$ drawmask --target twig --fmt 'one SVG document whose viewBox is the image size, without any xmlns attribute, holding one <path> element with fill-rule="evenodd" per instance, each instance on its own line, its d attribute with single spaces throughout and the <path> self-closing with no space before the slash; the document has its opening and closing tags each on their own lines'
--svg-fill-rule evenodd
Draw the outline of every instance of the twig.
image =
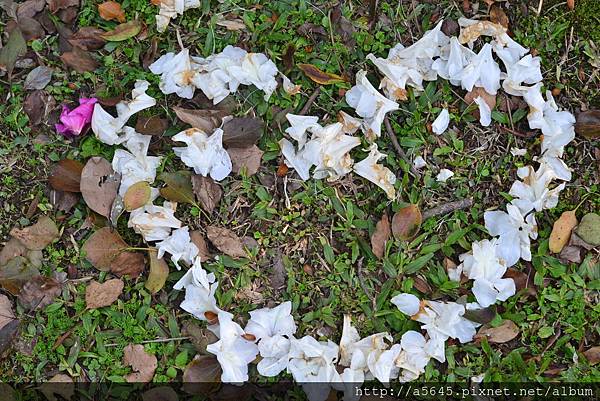
<svg viewBox="0 0 600 401">
<path fill-rule="evenodd" d="M 371 301 L 373 306 L 373 310 L 377 309 L 376 308 L 376 301 L 371 292 L 366 285 L 364 281 L 364 278 L 362 274 L 363 257 L 362 257 L 358 260 L 357 265 L 357 276 L 361 287 L 365 294 Z"/>
<path fill-rule="evenodd" d="M 441 205 L 435 207 L 427 210 L 422 214 L 422 220 L 425 220 L 431 217 L 447 214 L 456 210 L 465 209 L 471 207 L 473 203 L 472 199 L 465 199 L 463 200 L 451 202 Z"/>
<path fill-rule="evenodd" d="M 178 341 L 187 340 L 191 338 L 192 337 L 187 336 L 185 337 L 184 337 L 162 338 L 153 340 L 149 340 L 141 341 L 140 344 L 156 343 L 160 343 L 172 341 Z M 103 346 L 108 347 L 112 347 L 120 345 L 116 343 L 111 343 L 113 344 L 106 344 Z"/>
<path fill-rule="evenodd" d="M 537 12 L 538 17 L 541 13 L 543 5 L 543 0 L 539 0 L 537 11 Z"/>
<path fill-rule="evenodd" d="M 384 119 L 384 123 L 386 128 L 386 131 L 398 156 L 406 162 L 409 167 L 410 171 L 416 178 L 420 179 L 420 173 L 415 169 L 413 165 L 408 158 L 406 154 L 400 145 L 394 132 L 389 121 L 387 115 Z"/>
<path fill-rule="evenodd" d="M 312 105 L 313 104 L 320 93 L 321 88 L 317 87 L 313 93 L 311 95 L 304 106 L 299 113 L 299 115 L 305 115 L 309 110 Z"/>
<path fill-rule="evenodd" d="M 529 134 L 523 133 L 519 131 L 502 126 L 499 126 L 499 128 L 510 133 L 511 133 L 516 136 L 523 138 L 532 138 L 536 136 L 537 134 L 534 132 L 533 132 Z"/>
</svg>

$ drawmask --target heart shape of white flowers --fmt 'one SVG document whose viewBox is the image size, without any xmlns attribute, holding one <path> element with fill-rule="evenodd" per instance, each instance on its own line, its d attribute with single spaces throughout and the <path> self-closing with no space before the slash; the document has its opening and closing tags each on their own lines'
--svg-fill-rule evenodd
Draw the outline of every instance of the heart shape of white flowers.
<svg viewBox="0 0 600 401">
<path fill-rule="evenodd" d="M 384 383 L 397 378 L 401 381 L 413 380 L 422 373 L 431 358 L 445 363 L 445 340 L 452 338 L 464 343 L 472 340 L 478 324 L 463 317 L 466 310 L 486 307 L 515 295 L 515 281 L 503 277 L 507 269 L 521 259 L 531 261 L 530 240 L 538 237 L 534 212 L 555 207 L 564 184 L 549 188 L 554 180 L 570 181 L 571 172 L 561 159 L 565 147 L 574 137 L 574 117 L 568 111 L 560 111 L 548 91 L 545 100 L 540 92 L 541 82 L 540 61 L 508 36 L 505 28 L 492 22 L 460 19 L 461 36 L 450 38 L 441 32 L 442 21 L 410 47 L 395 45 L 386 59 L 368 56 L 383 75 L 380 85 L 386 96 L 373 87 L 362 70 L 357 73 L 356 85 L 346 93 L 346 101 L 361 119 L 340 112 L 339 122 L 322 127 L 315 116 L 286 115 L 291 126 L 285 131 L 297 144 L 297 148 L 286 138 L 280 141 L 282 153 L 289 167 L 293 167 L 303 180 L 310 179 L 310 170 L 314 166 L 313 177 L 332 181 L 352 171 L 380 186 L 391 200 L 395 198 L 395 174 L 377 162 L 384 157 L 373 142 L 366 158 L 355 164 L 348 153 L 361 143 L 354 135 L 360 128 L 370 142 L 380 136 L 385 113 L 399 109 L 396 100 L 404 98 L 408 85 L 418 92 L 423 90 L 422 83 L 441 77 L 468 91 L 478 86 L 494 96 L 501 87 L 509 94 L 523 97 L 529 106 L 528 122 L 531 129 L 540 129 L 543 134 L 538 170 L 530 166 L 518 169 L 519 181 L 514 182 L 509 192 L 515 199 L 506 206 L 506 211 L 488 211 L 484 213 L 485 227 L 494 238 L 473 243 L 471 251 L 460 256 L 461 264 L 448 275 L 458 281 L 462 274 L 473 281 L 473 293 L 477 302 L 468 304 L 420 300 L 412 294 L 400 294 L 390 299 L 402 312 L 421 323 L 427 336 L 412 330 L 404 333 L 399 344 L 392 344 L 394 338 L 388 333 L 377 333 L 362 339 L 346 315 L 340 342 L 319 341 L 308 335 L 297 340 L 291 302 L 252 311 L 245 330 L 233 320 L 233 315 L 219 308 L 215 296 L 218 285 L 215 275 L 204 270 L 188 231 L 174 215 L 177 204 L 166 202 L 161 206 L 152 205 L 159 193 L 155 188 L 150 203 L 130 213 L 129 225 L 148 242 L 156 242 L 159 258 L 168 252 L 177 269 L 181 261 L 192 266 L 173 288 L 186 291 L 181 307 L 198 319 L 206 321 L 219 340 L 206 348 L 208 352 L 215 354 L 222 368 L 221 382 L 240 384 L 248 380 L 248 365 L 261 355 L 256 369 L 263 376 L 275 376 L 286 370 L 303 387 L 312 401 L 326 400 L 330 386 L 310 387 L 310 382 L 329 383 L 332 388 L 345 391 L 345 399 L 354 399 L 353 386 L 374 378 Z M 165 94 L 174 93 L 190 99 L 197 87 L 216 104 L 242 85 L 253 85 L 264 91 L 266 101 L 276 88 L 278 69 L 264 54 L 250 53 L 228 45 L 221 53 L 205 58 L 190 56 L 188 50 L 164 55 L 149 68 L 161 77 L 160 88 Z M 132 93 L 132 101 L 117 104 L 117 117 L 113 117 L 96 103 L 91 126 L 98 139 L 110 145 L 123 144 L 127 150 L 117 149 L 112 163 L 113 169 L 122 175 L 120 196 L 137 181 L 154 182 L 160 158 L 147 155 L 150 138 L 125 125 L 132 114 L 156 104 L 155 100 L 146 94 L 147 82 L 138 80 Z M 211 135 L 193 127 L 172 137 L 188 146 L 176 148 L 176 154 L 198 174 L 220 180 L 231 173 L 231 159 L 222 144 L 222 132 L 219 128 Z M 196 4 L 192 1 L 180 1 L 180 9 L 162 10 L 157 19 L 163 30 L 169 18 Z M 433 132 L 443 134 L 449 123 L 449 111 L 443 110 L 433 124 Z M 482 98 L 477 97 L 481 125 L 491 124 L 491 110 Z M 483 45 L 478 53 L 472 51 L 473 42 L 481 36 L 491 36 L 491 41 Z M 298 88 L 283 76 L 284 88 L 289 93 L 298 92 Z M 444 182 L 453 172 L 443 169 L 437 177 Z M 419 157 L 413 162 L 416 168 L 424 167 L 425 161 Z M 494 59 L 493 52 L 504 63 L 504 72 Z M 336 365 L 344 367 L 340 375 Z"/>
</svg>

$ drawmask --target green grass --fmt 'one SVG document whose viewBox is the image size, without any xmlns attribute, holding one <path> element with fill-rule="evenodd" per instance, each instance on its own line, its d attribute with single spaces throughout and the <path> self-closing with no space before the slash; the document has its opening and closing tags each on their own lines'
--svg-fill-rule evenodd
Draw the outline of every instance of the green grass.
<svg viewBox="0 0 600 401">
<path fill-rule="evenodd" d="M 219 304 L 241 316 L 258 306 L 240 290 L 255 287 L 265 300 L 291 300 L 301 335 L 322 333 L 338 341 L 343 313 L 352 314 L 361 334 L 389 330 L 397 340 L 403 331 L 419 328 L 388 302 L 392 295 L 401 291 L 416 292 L 415 280 L 425 280 L 433 290 L 423 298 L 457 297 L 471 292 L 448 280 L 443 264 L 446 257 L 458 262 L 458 255 L 468 250 L 472 241 L 487 237 L 482 223 L 484 210 L 504 204 L 517 167 L 530 163 L 539 150 L 539 139 L 525 140 L 498 129 L 499 124 L 511 128 L 509 115 L 496 111 L 491 129 L 484 131 L 449 84 L 441 80 L 426 85 L 425 93 L 416 98 L 413 93 L 390 118 L 401 145 L 411 157 L 426 152 L 429 165 L 452 169 L 456 173 L 448 185 L 435 182 L 436 168 L 427 171 L 419 184 L 413 181 L 404 162 L 397 156 L 384 135 L 377 143 L 388 156 L 385 164 L 399 174 L 400 201 L 389 203 L 384 194 L 358 177 L 348 177 L 335 184 L 312 180 L 304 183 L 288 180 L 289 209 L 281 180 L 275 176 L 285 111 L 298 112 L 316 86 L 295 67 L 287 75 L 303 87 L 303 94 L 291 97 L 278 89 L 268 104 L 254 87 L 244 88 L 234 96 L 237 115 L 255 115 L 265 120 L 269 128 L 258 145 L 265 151 L 262 171 L 255 177 L 231 177 L 224 181 L 226 195 L 210 220 L 190 205 L 179 205 L 178 214 L 184 223 L 196 229 L 209 223 L 225 225 L 253 238 L 260 244 L 248 259 L 234 260 L 225 256 L 203 265 L 220 279 Z M 356 24 L 356 48 L 348 48 L 331 25 L 329 7 L 302 1 L 255 2 L 251 1 L 202 2 L 202 6 L 172 21 L 170 31 L 157 35 L 154 26 L 155 7 L 145 0 L 123 1 L 128 19 L 136 17 L 147 24 L 149 39 L 112 43 L 98 53 L 101 67 L 93 73 L 78 74 L 64 69 L 59 60 L 56 36 L 30 46 L 49 49 L 45 61 L 57 70 L 48 92 L 59 102 L 76 102 L 78 95 L 128 96 L 135 79 L 147 79 L 160 105 L 149 112 L 170 119 L 169 137 L 182 127 L 169 108 L 179 100 L 158 92 L 158 78 L 142 68 L 140 60 L 149 47 L 151 38 L 159 40 L 159 54 L 179 49 L 174 31 L 179 28 L 184 43 L 196 54 L 206 56 L 229 45 L 246 44 L 254 51 L 264 52 L 282 68 L 282 56 L 290 45 L 295 46 L 294 63 L 311 63 L 327 71 L 352 77 L 359 68 L 367 68 L 372 82 L 378 82 L 377 72 L 364 58 L 371 51 L 382 57 L 396 42 L 411 43 L 410 33 L 430 29 L 430 17 L 439 10 L 446 18 L 457 18 L 460 10 L 428 3 L 418 4 L 418 28 L 407 5 L 383 2 L 379 11 L 394 23 L 389 26 L 381 16 L 374 29 L 368 29 L 368 17 L 357 1 L 343 7 L 343 15 Z M 577 181 L 563 192 L 558 208 L 537 215 L 541 238 L 533 244 L 534 261 L 516 266 L 523 271 L 532 267 L 538 289 L 536 296 L 518 295 L 497 307 L 494 325 L 511 318 L 522 332 L 509 346 L 483 343 L 452 344 L 447 348 L 448 364 L 430 363 L 422 380 L 462 381 L 486 371 L 487 379 L 510 381 L 550 379 L 543 372 L 560 367 L 559 378 L 566 381 L 600 380 L 600 372 L 577 353 L 600 340 L 598 296 L 599 277 L 580 273 L 581 266 L 563 265 L 547 251 L 547 240 L 553 223 L 562 212 L 581 204 L 578 215 L 600 208 L 599 187 L 594 183 L 588 142 L 577 139 L 566 154 L 567 163 L 575 166 Z M 174 269 L 164 290 L 152 297 L 143 287 L 144 278 L 127 282 L 122 298 L 112 306 L 92 311 L 84 309 L 85 280 L 68 284 L 54 304 L 31 315 L 18 310 L 22 325 L 18 349 L 0 364 L 0 378 L 27 382 L 47 379 L 57 372 L 119 382 L 131 369 L 122 365 L 123 347 L 130 343 L 182 336 L 181 327 L 194 319 L 177 307 L 182 296 L 171 287 L 182 274 Z M 5 239 L 12 225 L 30 223 L 24 216 L 33 198 L 39 199 L 38 211 L 53 213 L 64 229 L 62 239 L 45 250 L 44 272 L 65 271 L 70 263 L 77 266 L 81 278 L 106 279 L 79 256 L 69 239 L 91 213 L 82 200 L 69 215 L 53 212 L 45 182 L 51 163 L 68 156 L 82 161 L 97 154 L 111 159 L 113 150 L 89 135 L 72 144 L 56 135 L 51 126 L 30 128 L 23 107 L 26 95 L 20 82 L 0 86 L 0 94 L 9 100 L 1 105 L 3 134 L 0 138 L 0 165 L 14 166 L 2 171 L 0 191 L 0 231 Z M 579 105 L 579 98 L 598 106 L 598 76 L 589 75 L 584 18 L 577 20 L 555 8 L 538 16 L 531 11 L 524 16 L 516 5 L 510 9 L 515 37 L 542 56 L 547 87 L 563 89 L 562 104 Z M 391 241 L 381 262 L 371 253 L 369 237 L 384 210 L 391 214 L 407 203 L 418 203 L 423 210 L 448 201 L 473 197 L 473 208 L 426 220 L 418 236 L 410 242 Z M 163 383 L 177 378 L 196 352 L 190 341 L 145 342 L 145 348 L 159 359 L 154 381 Z M 333 119 L 335 111 L 348 108 L 342 95 L 352 84 L 342 83 L 323 87 L 310 112 Z M 438 138 L 427 131 L 426 124 L 446 105 L 458 130 Z M 85 2 L 79 15 L 79 25 L 112 28 L 116 24 L 99 19 L 95 2 Z M 269 287 L 272 264 L 281 256 L 287 275 L 287 286 L 281 293 Z M 230 13 L 244 20 L 248 32 L 230 32 L 215 24 L 219 13 Z M 184 167 L 173 156 L 168 139 L 159 140 L 156 152 L 166 156 L 161 170 L 176 171 Z M 324 27 L 326 36 L 302 37 L 296 29 L 307 22 Z M 118 230 L 132 246 L 142 241 L 127 228 L 123 217 Z M 559 64 L 572 26 L 576 27 L 567 62 Z M 516 159 L 507 151 L 513 146 L 529 148 L 527 157 Z M 512 115 L 513 123 L 524 128 L 525 114 L 519 110 Z M 38 133 L 48 135 L 49 143 L 33 144 Z M 578 74 L 582 67 L 593 84 L 584 84 Z M 71 334 L 58 345 L 57 340 L 67 331 Z M 547 344 L 559 332 L 559 336 L 547 350 Z M 86 236 L 76 238 L 80 247 Z"/>
</svg>

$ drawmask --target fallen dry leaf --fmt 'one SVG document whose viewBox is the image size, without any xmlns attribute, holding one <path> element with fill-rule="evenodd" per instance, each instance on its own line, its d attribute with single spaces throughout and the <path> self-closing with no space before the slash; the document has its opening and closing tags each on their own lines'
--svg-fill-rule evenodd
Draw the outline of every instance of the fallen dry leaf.
<svg viewBox="0 0 600 401">
<path fill-rule="evenodd" d="M 87 286 L 85 297 L 87 309 L 95 309 L 111 305 L 118 299 L 121 294 L 124 287 L 123 281 L 119 279 L 111 279 L 101 284 L 94 280 Z"/>
<path fill-rule="evenodd" d="M 125 193 L 123 197 L 123 202 L 125 209 L 130 212 L 141 207 L 145 205 L 150 201 L 151 195 L 151 189 L 149 183 L 146 181 L 140 181 L 130 186 Z"/>
<path fill-rule="evenodd" d="M 192 187 L 192 174 L 188 171 L 179 171 L 172 173 L 164 172 L 159 175 L 158 179 L 163 181 L 167 186 L 160 189 L 160 193 L 162 197 L 168 200 L 176 202 L 193 204 L 195 203 L 194 194 Z"/>
<path fill-rule="evenodd" d="M 179 397 L 173 388 L 166 386 L 159 386 L 161 387 L 156 387 L 146 391 L 142 395 L 142 401 L 178 401 Z"/>
<path fill-rule="evenodd" d="M 216 391 L 220 385 L 220 379 L 222 372 L 220 365 L 216 358 L 212 355 L 196 355 L 192 361 L 185 368 L 182 379 L 184 391 L 190 394 L 206 395 Z"/>
<path fill-rule="evenodd" d="M 389 239 L 391 235 L 391 229 L 390 224 L 389 217 L 384 213 L 380 221 L 376 225 L 375 229 L 371 237 L 371 245 L 373 253 L 379 259 L 383 258 L 385 252 L 386 244 Z"/>
<path fill-rule="evenodd" d="M 179 107 L 173 107 L 173 110 L 181 121 L 201 130 L 207 133 L 212 133 L 216 128 L 221 126 L 223 118 L 229 114 L 229 113 L 223 110 L 201 110 L 187 109 Z"/>
<path fill-rule="evenodd" d="M 245 170 L 247 176 L 251 176 L 257 173 L 258 169 L 259 169 L 264 152 L 254 144 L 250 147 L 242 148 L 228 148 L 227 151 L 231 159 L 232 165 L 232 171 L 236 174 L 240 174 L 242 170 Z"/>
<path fill-rule="evenodd" d="M 494 109 L 496 105 L 496 96 L 488 93 L 484 88 L 480 87 L 475 87 L 465 95 L 464 99 L 467 104 L 470 104 L 474 102 L 475 98 L 481 96 L 485 102 L 490 108 L 490 111 Z"/>
<path fill-rule="evenodd" d="M 510 27 L 509 26 L 509 18 L 501 7 L 495 4 L 491 6 L 490 13 L 490 20 L 495 23 L 499 24 L 506 28 Z"/>
<path fill-rule="evenodd" d="M 206 347 L 207 349 L 207 345 L 217 342 L 219 340 L 218 337 L 209 330 L 205 328 L 202 328 L 197 324 L 191 321 L 187 321 L 183 323 L 182 331 L 182 335 L 190 337 L 190 341 L 194 346 L 195 349 L 200 353 L 207 354 Z"/>
<path fill-rule="evenodd" d="M 9 261 L 8 263 L 0 268 L 0 286 L 14 295 L 18 295 L 25 284 L 33 277 L 40 275 L 40 273 L 38 269 L 24 257 L 18 256 Z"/>
<path fill-rule="evenodd" d="M 145 270 L 145 259 L 142 253 L 125 251 L 117 254 L 116 257 L 111 261 L 110 272 L 111 272 L 119 277 L 128 276 L 131 278 L 136 278 Z"/>
<path fill-rule="evenodd" d="M 70 7 L 78 7 L 79 5 L 79 0 L 47 0 L 48 7 L 50 12 L 54 14 L 58 12 L 60 10 L 66 9 Z"/>
<path fill-rule="evenodd" d="M 143 345 L 138 345 L 130 344 L 124 348 L 123 364 L 131 367 L 134 372 L 125 376 L 125 380 L 130 383 L 139 382 L 150 382 L 152 379 L 157 366 L 157 358 L 153 355 L 146 352 Z"/>
<path fill-rule="evenodd" d="M 33 18 L 36 14 L 44 9 L 46 5 L 46 0 L 26 0 L 25 2 L 18 4 L 16 12 L 17 20 L 24 17 Z"/>
<path fill-rule="evenodd" d="M 519 335 L 519 328 L 513 321 L 509 320 L 504 320 L 500 326 L 494 327 L 483 327 L 476 333 L 475 339 L 480 339 L 485 337 L 491 343 L 505 343 L 511 341 Z"/>
<path fill-rule="evenodd" d="M 80 188 L 83 197 L 88 207 L 100 215 L 109 218 L 112 204 L 117 195 L 120 182 L 120 175 L 113 171 L 111 164 L 105 159 L 101 157 L 92 157 L 86 164 L 82 171 Z"/>
<path fill-rule="evenodd" d="M 589 139 L 594 139 L 600 137 L 600 110 L 591 110 L 583 112 L 577 114 L 575 127 L 575 131 L 579 134 Z"/>
<path fill-rule="evenodd" d="M 583 354 L 590 364 L 590 365 L 594 365 L 600 362 L 600 346 L 595 346 L 583 352 Z"/>
<path fill-rule="evenodd" d="M 110 271 L 113 260 L 128 247 L 127 243 L 122 239 L 118 232 L 114 231 L 107 227 L 103 227 L 92 234 L 84 244 L 82 250 L 85 254 L 86 259 L 96 268 L 102 271 Z"/>
<path fill-rule="evenodd" d="M 418 206 L 414 204 L 412 204 L 402 208 L 394 214 L 392 221 L 392 232 L 395 238 L 403 240 L 407 240 L 413 237 L 419 230 L 422 220 L 422 216 Z"/>
<path fill-rule="evenodd" d="M 125 14 L 120 4 L 114 1 L 106 1 L 98 5 L 98 11 L 101 18 L 108 21 L 115 20 L 121 23 L 125 23 Z"/>
<path fill-rule="evenodd" d="M 50 192 L 50 201 L 53 206 L 58 210 L 63 211 L 67 213 L 77 204 L 80 198 L 76 193 L 67 192 L 61 191 L 57 191 L 53 189 Z"/>
<path fill-rule="evenodd" d="M 31 226 L 22 229 L 14 228 L 10 231 L 10 235 L 19 240 L 28 250 L 41 250 L 43 249 L 52 242 L 59 237 L 59 233 L 58 228 L 52 219 L 46 216 L 41 216 L 37 223 Z"/>
<path fill-rule="evenodd" d="M 38 275 L 34 277 L 23 285 L 18 297 L 19 302 L 26 310 L 31 311 L 38 309 L 42 309 L 54 302 L 54 299 L 61 294 L 62 286 L 61 282 L 55 278 Z M 65 277 L 62 278 L 66 278 L 66 274 L 62 273 Z"/>
<path fill-rule="evenodd" d="M 35 126 L 47 121 L 48 116 L 56 106 L 56 102 L 53 96 L 41 90 L 37 90 L 28 94 L 23 104 L 23 108 L 29 119 L 30 126 Z"/>
<path fill-rule="evenodd" d="M 246 117 L 237 117 L 228 120 L 223 125 L 223 143 L 225 147 L 238 148 L 245 148 L 256 144 L 264 132 L 265 125 L 262 119 Z"/>
<path fill-rule="evenodd" d="M 143 116 L 139 116 L 136 124 L 135 128 L 137 132 L 146 135 L 153 135 L 157 136 L 161 135 L 165 132 L 168 127 L 168 122 L 164 119 L 157 116 L 153 116 L 147 117 Z"/>
<path fill-rule="evenodd" d="M 68 192 L 80 192 L 81 175 L 84 165 L 77 161 L 70 159 L 61 160 L 53 166 L 52 171 L 48 179 L 51 186 L 56 190 Z"/>
<path fill-rule="evenodd" d="M 23 34 L 19 27 L 15 27 L 9 34 L 8 40 L 4 44 L 4 45 L 0 50 L 0 68 L 6 71 L 10 77 L 11 76 L 17 60 L 27 52 L 27 44 Z"/>
<path fill-rule="evenodd" d="M 211 178 L 195 174 L 192 177 L 192 184 L 193 192 L 201 206 L 206 212 L 211 213 L 219 203 L 223 194 L 222 188 Z"/>
<path fill-rule="evenodd" d="M 150 262 L 150 269 L 149 274 L 147 280 L 145 284 L 145 288 L 149 290 L 153 294 L 157 293 L 161 289 L 163 288 L 169 273 L 169 268 L 164 258 L 158 259 L 157 256 L 157 250 L 154 248 L 150 248 L 148 251 Z"/>
<path fill-rule="evenodd" d="M 228 30 L 233 31 L 238 31 L 243 30 L 247 27 L 246 26 L 242 19 L 236 18 L 237 19 L 227 20 L 217 20 L 216 25 L 224 27 Z"/>
<path fill-rule="evenodd" d="M 413 284 L 414 288 L 418 290 L 420 292 L 427 295 L 432 294 L 433 290 L 429 283 L 423 277 L 419 276 L 415 276 L 413 279 Z"/>
<path fill-rule="evenodd" d="M 315 66 L 310 64 L 299 64 L 298 68 L 304 72 L 307 77 L 313 81 L 322 85 L 328 85 L 345 81 L 342 77 L 336 74 L 325 72 L 321 70 Z"/>
<path fill-rule="evenodd" d="M 560 253 L 561 251 L 569 241 L 572 231 L 577 225 L 578 221 L 574 210 L 563 212 L 559 219 L 556 220 L 549 238 L 549 250 L 554 253 Z"/>
<path fill-rule="evenodd" d="M 192 242 L 196 245 L 199 250 L 198 256 L 201 262 L 204 262 L 210 259 L 212 256 L 208 249 L 208 246 L 204 237 L 200 231 L 196 230 L 191 232 L 190 233 L 190 237 Z"/>
<path fill-rule="evenodd" d="M 73 46 L 71 50 L 62 54 L 60 57 L 64 64 L 73 69 L 79 73 L 91 72 L 98 68 L 98 64 L 89 52 L 78 47 Z"/>
<path fill-rule="evenodd" d="M 206 229 L 208 238 L 215 247 L 225 254 L 234 258 L 246 257 L 246 253 L 242 245 L 241 239 L 232 231 L 225 228 L 213 226 L 208 226 Z"/>
<path fill-rule="evenodd" d="M 23 256 L 28 251 L 26 247 L 16 238 L 11 238 L 5 245 L 0 252 L 0 266 L 4 266 L 11 260 L 19 256 Z"/>
<path fill-rule="evenodd" d="M 0 331 L 8 324 L 17 319 L 14 314 L 11 303 L 8 297 L 4 294 L 0 294 Z"/>
<path fill-rule="evenodd" d="M 24 84 L 24 88 L 28 90 L 42 90 L 50 83 L 54 69 L 44 66 L 38 66 L 28 73 Z"/>
<path fill-rule="evenodd" d="M 512 267 L 508 268 L 503 278 L 512 278 L 515 283 L 517 293 L 526 288 L 528 295 L 533 296 L 537 295 L 537 290 L 535 286 L 533 278 L 533 273 L 530 277 L 525 273 Z"/>
<path fill-rule="evenodd" d="M 98 50 L 104 47 L 106 41 L 100 35 L 105 32 L 99 28 L 93 27 L 81 27 L 78 31 L 73 34 L 68 40 L 68 41 L 72 46 L 81 48 L 81 49 L 89 51 Z"/>
<path fill-rule="evenodd" d="M 579 264 L 582 260 L 581 255 L 581 247 L 567 245 L 561 250 L 559 254 L 559 258 L 562 262 L 567 264 L 570 263 L 575 263 Z"/>
</svg>

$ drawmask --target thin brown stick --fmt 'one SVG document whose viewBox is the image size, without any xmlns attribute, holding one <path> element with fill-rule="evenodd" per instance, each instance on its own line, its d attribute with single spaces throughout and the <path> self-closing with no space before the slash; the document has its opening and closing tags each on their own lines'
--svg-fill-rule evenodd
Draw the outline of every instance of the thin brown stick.
<svg viewBox="0 0 600 401">
<path fill-rule="evenodd" d="M 500 129 L 508 132 L 516 136 L 523 138 L 532 138 L 536 136 L 537 134 L 534 132 L 528 133 L 524 133 L 517 130 L 511 129 L 507 127 L 501 126 L 499 126 Z"/>
<path fill-rule="evenodd" d="M 318 86 L 308 99 L 306 103 L 299 113 L 299 115 L 306 115 L 310 109 L 310 108 L 320 93 L 321 88 L 319 87 Z"/>
<path fill-rule="evenodd" d="M 465 199 L 463 200 L 451 202 L 434 207 L 423 212 L 422 216 L 422 220 L 425 220 L 429 218 L 450 213 L 457 210 L 467 209 L 473 205 L 472 199 Z"/>
<path fill-rule="evenodd" d="M 408 158 L 406 154 L 400 145 L 394 132 L 389 121 L 387 115 L 384 119 L 384 123 L 386 128 L 386 131 L 398 156 L 406 162 L 410 169 L 410 173 L 417 178 L 420 178 L 420 173 L 415 169 L 413 165 Z"/>
</svg>

